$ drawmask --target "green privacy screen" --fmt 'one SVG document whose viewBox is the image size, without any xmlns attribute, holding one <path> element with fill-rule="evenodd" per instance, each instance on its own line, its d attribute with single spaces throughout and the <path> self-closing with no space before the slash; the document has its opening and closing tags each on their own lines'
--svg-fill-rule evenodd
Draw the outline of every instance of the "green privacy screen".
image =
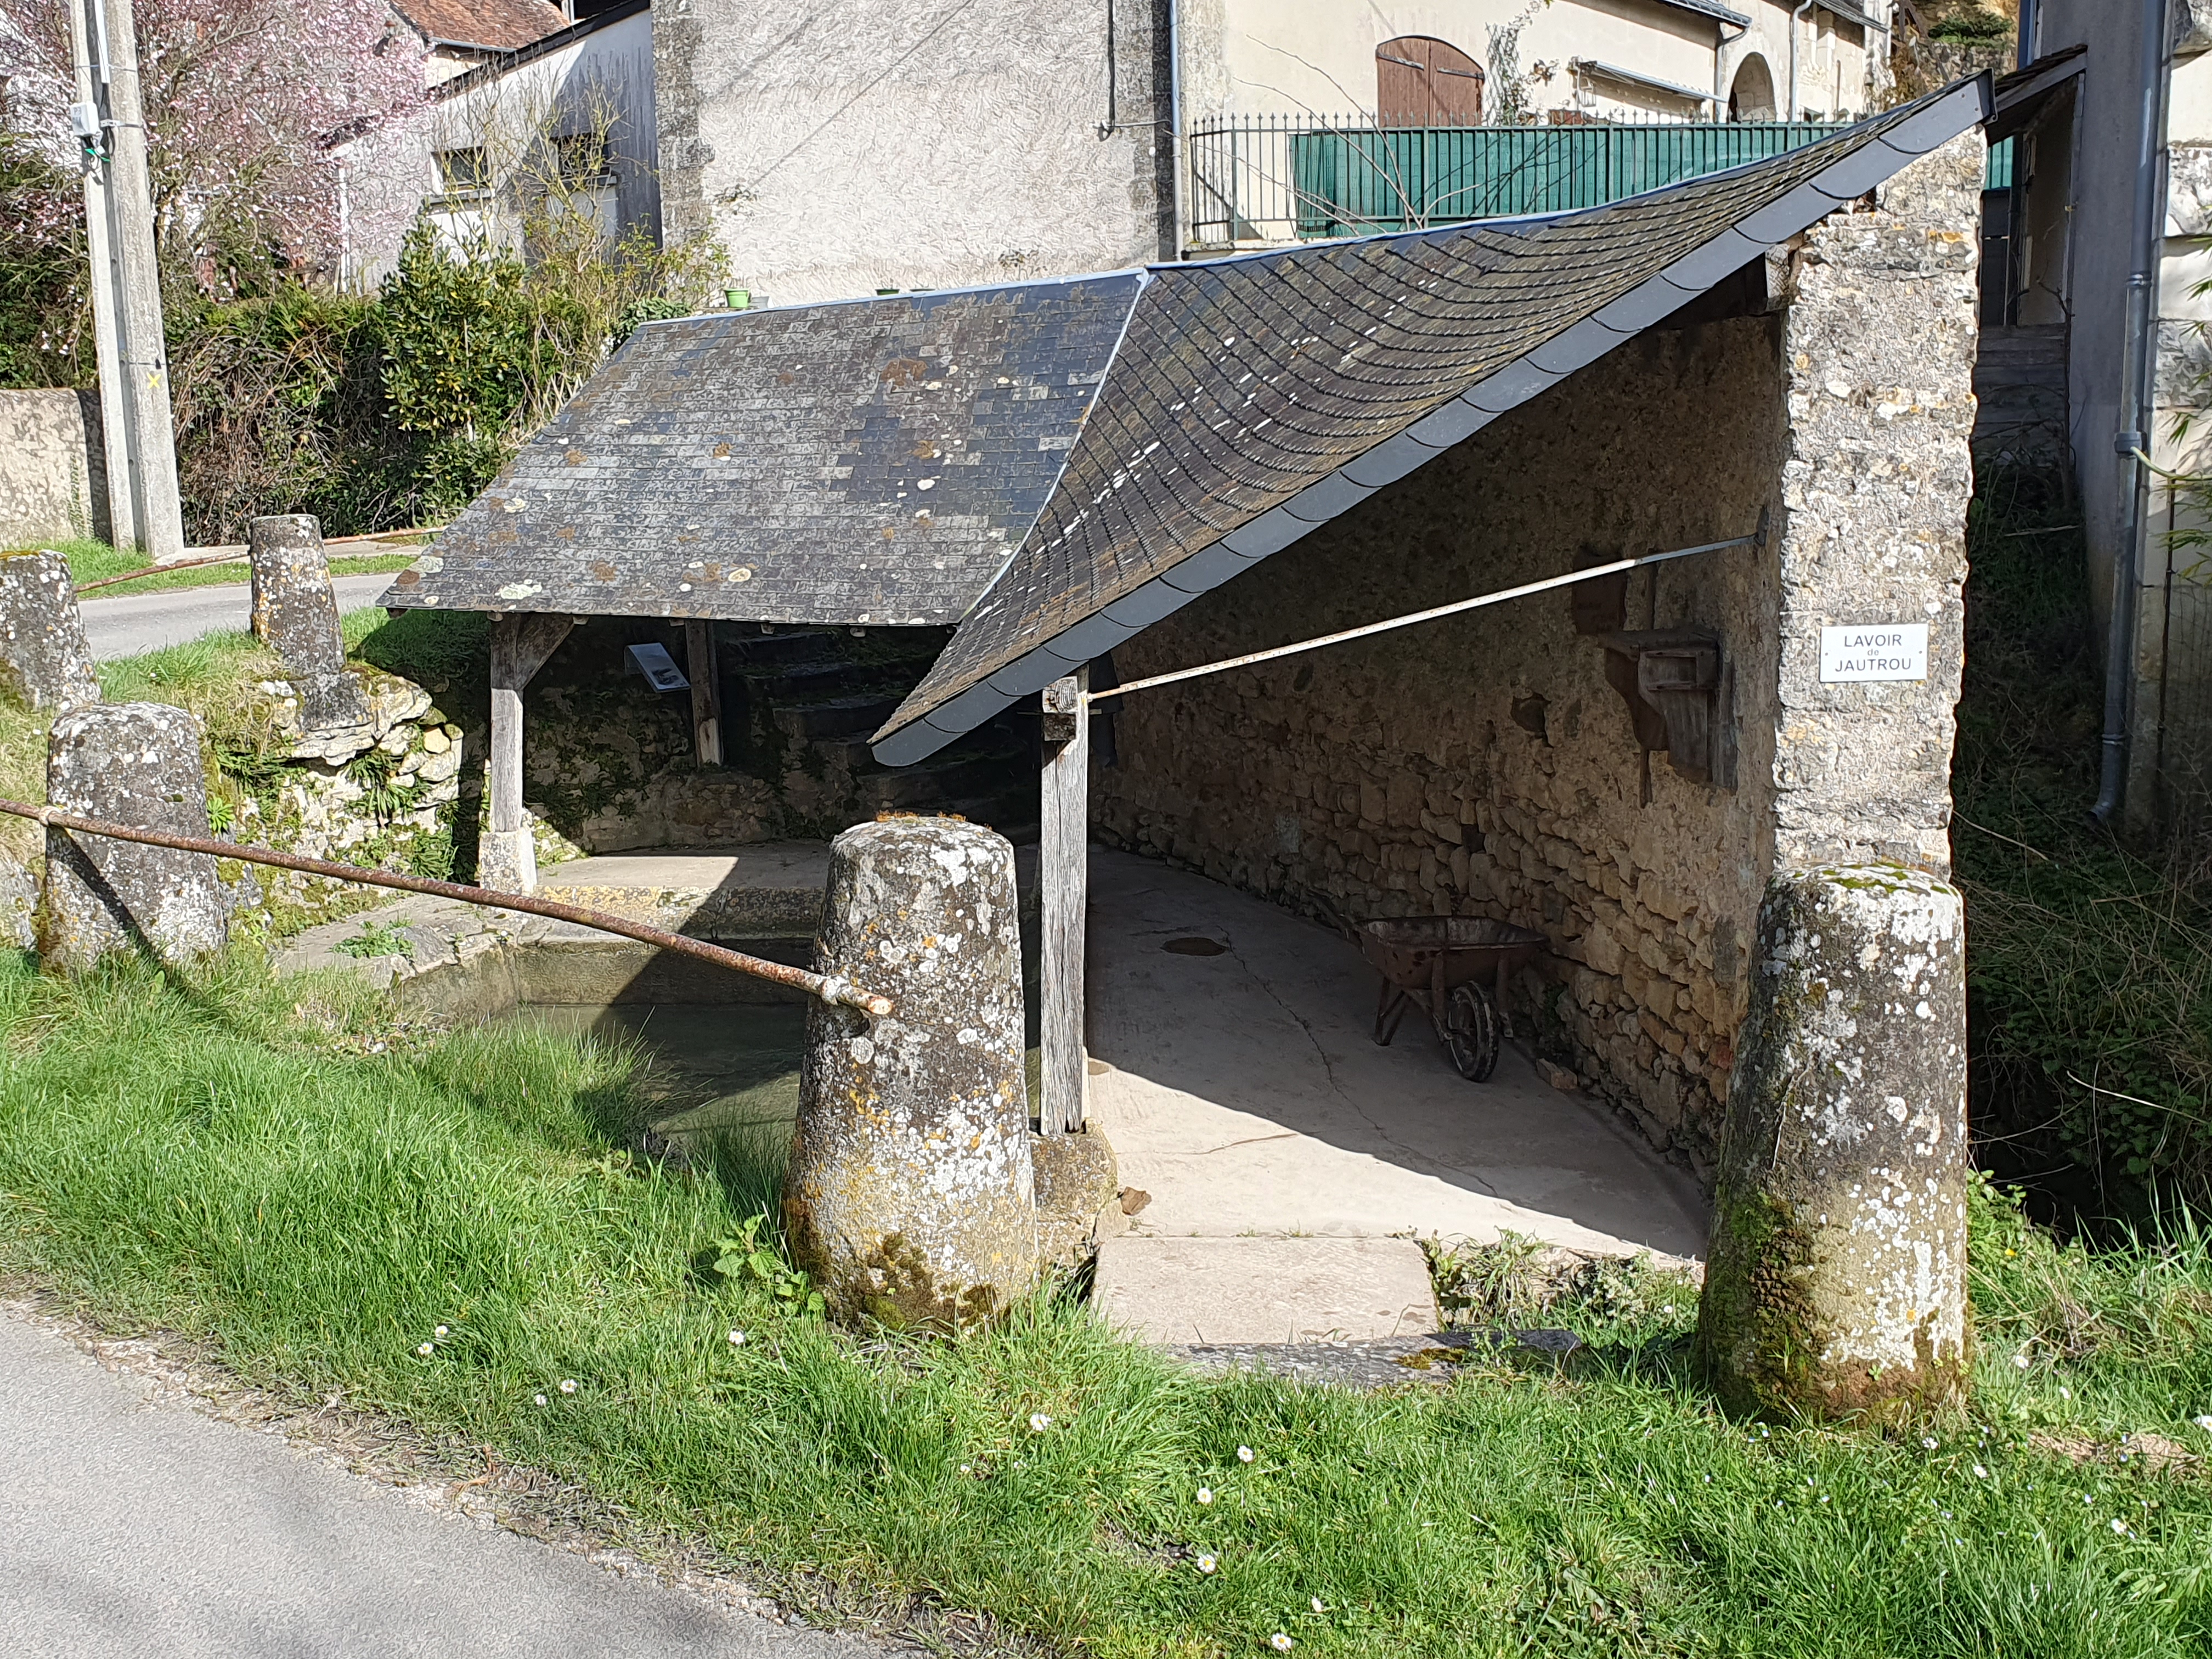
<svg viewBox="0 0 2212 1659">
<path fill-rule="evenodd" d="M 1395 231 L 1469 219 L 1554 213 L 1595 207 L 1680 181 L 1772 157 L 1838 131 L 1837 126 L 1812 123 L 1728 123 L 1636 125 L 1399 128 L 1305 131 L 1289 136 L 1300 237 L 1312 239 Z"/>
</svg>

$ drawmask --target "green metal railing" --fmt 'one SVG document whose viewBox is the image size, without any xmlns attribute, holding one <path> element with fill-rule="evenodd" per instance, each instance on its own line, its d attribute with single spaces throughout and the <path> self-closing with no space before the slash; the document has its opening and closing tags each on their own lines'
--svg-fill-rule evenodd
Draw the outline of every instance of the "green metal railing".
<svg viewBox="0 0 2212 1659">
<path fill-rule="evenodd" d="M 1840 127 L 1823 123 L 1719 123 L 1493 127 L 1379 127 L 1359 119 L 1263 115 L 1200 124 L 1188 135 L 1189 241 L 1194 246 L 1249 245 L 1395 231 L 1467 220 L 1589 209 L 1675 182 L 1764 160 L 1829 136 Z M 2009 144 L 1992 149 L 1989 188 L 2009 184 Z"/>
</svg>

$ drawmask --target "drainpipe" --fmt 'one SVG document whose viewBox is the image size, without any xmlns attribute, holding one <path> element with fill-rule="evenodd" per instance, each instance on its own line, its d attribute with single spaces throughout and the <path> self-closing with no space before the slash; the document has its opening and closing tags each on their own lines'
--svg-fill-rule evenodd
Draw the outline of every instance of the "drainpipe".
<svg viewBox="0 0 2212 1659">
<path fill-rule="evenodd" d="M 2021 68 L 2034 61 L 2037 56 L 2036 40 L 2039 21 L 2037 0 L 2019 0 L 2016 34 L 2017 38 L 2015 69 Z"/>
<path fill-rule="evenodd" d="M 1717 23 L 1714 74 L 1714 88 L 1715 99 L 1714 118 L 1717 123 L 1727 119 L 1728 100 L 1727 75 L 1724 55 L 1728 46 L 1741 40 L 1749 32 L 1748 26 L 1738 26 L 1736 33 L 1733 38 L 1725 33 L 1728 23 Z"/>
<path fill-rule="evenodd" d="M 1791 15 L 1790 24 L 1790 63 L 1788 80 L 1788 106 L 1782 115 L 1786 123 L 1798 120 L 1800 37 L 1802 21 L 1817 3 L 1817 0 L 1802 0 Z"/>
<path fill-rule="evenodd" d="M 1166 10 L 1170 64 L 1170 130 L 1167 141 L 1170 146 L 1172 225 L 1170 258 L 1178 262 L 1183 258 L 1186 230 L 1184 167 L 1186 163 L 1181 84 L 1181 64 L 1179 0 L 1168 0 Z"/>
<path fill-rule="evenodd" d="M 2145 459 L 2152 439 L 2155 405 L 2156 280 L 2163 240 L 2162 145 L 2166 100 L 2166 49 L 2168 21 L 2166 0 L 2142 0 L 2138 149 L 2134 193 L 2133 266 L 2128 281 L 2120 412 L 2125 425 L 2115 436 L 2114 449 L 2124 459 L 2126 486 L 2113 570 L 2100 794 L 2092 814 L 2100 823 L 2110 823 L 2123 793 L 2137 605 L 2149 522 L 2150 470 Z"/>
</svg>

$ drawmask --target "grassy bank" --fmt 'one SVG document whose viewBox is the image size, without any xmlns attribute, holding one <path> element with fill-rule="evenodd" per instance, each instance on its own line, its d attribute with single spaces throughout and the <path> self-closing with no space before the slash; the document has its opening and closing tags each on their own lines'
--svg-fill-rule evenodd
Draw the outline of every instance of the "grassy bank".
<svg viewBox="0 0 2212 1659">
<path fill-rule="evenodd" d="M 1985 1158 L 2008 1175 L 2035 1185 L 2048 1212 L 2075 1224 L 2140 1221 L 2179 1203 L 2212 1207 L 2212 864 L 2199 844 L 2137 848 L 2092 821 L 2103 696 L 2078 509 L 2036 477 L 2001 475 L 1984 481 L 1971 516 L 1966 676 L 1954 778 L 1955 872 L 1967 897 L 1973 1122 Z"/>
<path fill-rule="evenodd" d="M 1258 1654 L 1278 1631 L 1320 1654 L 2181 1655 L 2212 1642 L 2212 1491 L 2197 1468 L 2159 1474 L 2116 1445 L 2123 1431 L 2212 1446 L 2190 1418 L 2212 1410 L 2212 1259 L 2197 1237 L 2100 1255 L 2060 1251 L 1987 1193 L 1978 1200 L 1977 1298 L 1984 1332 L 1978 1412 L 1896 1440 L 1724 1419 L 1684 1376 L 1688 1306 L 1553 1309 L 1596 1345 L 1571 1371 L 1504 1363 L 1443 1389 L 1361 1396 L 1193 1376 L 1109 1337 L 1073 1303 L 1042 1298 L 1002 1330 L 957 1343 L 854 1340 L 775 1311 L 765 1290 L 715 1274 L 715 1243 L 764 1207 L 772 1169 L 742 1146 L 691 1169 L 633 1155 L 649 1090 L 633 1054 L 520 1027 L 414 1040 L 341 987 L 274 986 L 243 963 L 175 981 L 131 964 L 77 986 L 40 978 L 11 959 L 0 974 L 0 1261 L 100 1320 L 191 1332 L 253 1382 L 380 1410 L 579 1480 L 650 1526 L 708 1538 L 778 1577 L 980 1610 L 1060 1648 L 1109 1656 Z"/>
<path fill-rule="evenodd" d="M 258 683 L 287 676 L 283 662 L 246 632 L 220 630 L 179 644 L 97 665 L 103 698 L 109 702 L 153 702 L 182 707 L 199 718 L 204 729 L 213 795 L 264 787 L 282 765 L 269 701 L 255 690 Z M 365 607 L 342 617 L 342 629 L 349 657 L 424 685 L 457 717 L 481 728 L 488 713 L 485 670 L 489 650 L 484 618 L 471 613 L 407 612 L 390 618 L 378 607 Z M 0 696 L 0 795 L 35 803 L 45 799 L 48 720 Z M 0 817 L 0 849 L 23 861 L 39 854 L 44 833 L 27 819 Z"/>
</svg>

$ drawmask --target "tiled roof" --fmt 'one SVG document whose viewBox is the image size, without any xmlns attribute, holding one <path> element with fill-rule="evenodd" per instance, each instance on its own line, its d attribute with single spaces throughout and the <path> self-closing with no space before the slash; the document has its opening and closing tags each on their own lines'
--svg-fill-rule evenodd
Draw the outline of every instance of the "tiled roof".
<svg viewBox="0 0 2212 1659">
<path fill-rule="evenodd" d="M 397 11 L 432 41 L 490 48 L 503 51 L 518 49 L 570 25 L 566 14 L 547 0 L 394 0 Z"/>
<path fill-rule="evenodd" d="M 1751 261 L 1987 116 L 1990 84 L 1981 76 L 1771 160 L 1571 215 L 1468 225 L 1151 270 L 1088 422 L 1033 529 L 923 680 L 876 737 L 876 757 L 893 765 L 911 763 L 1264 558 L 1664 317 Z"/>
<path fill-rule="evenodd" d="M 1036 520 L 1086 414 L 1143 276 L 1130 270 L 1093 278 L 756 312 L 722 313 L 644 325 L 395 585 L 386 602 L 395 606 L 896 625 L 956 622 Z"/>
</svg>

